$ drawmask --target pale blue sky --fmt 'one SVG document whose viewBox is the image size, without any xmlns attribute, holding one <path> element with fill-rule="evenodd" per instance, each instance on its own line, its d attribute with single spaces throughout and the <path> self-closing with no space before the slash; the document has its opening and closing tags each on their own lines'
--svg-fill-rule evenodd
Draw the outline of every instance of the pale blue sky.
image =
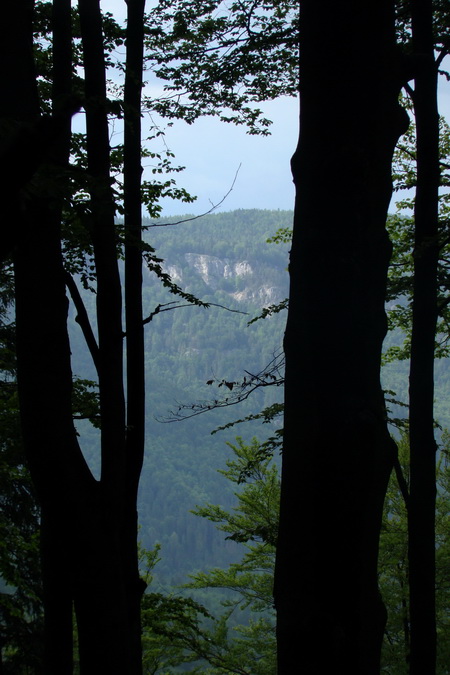
<svg viewBox="0 0 450 675">
<path fill-rule="evenodd" d="M 235 182 L 231 192 L 217 210 L 230 210 L 240 208 L 293 209 L 294 191 L 290 170 L 290 158 L 296 147 L 298 132 L 298 100 L 285 98 L 265 105 L 264 112 L 272 121 L 271 136 L 263 138 L 246 134 L 245 129 L 210 118 L 202 118 L 192 125 L 179 121 L 166 131 L 166 144 L 175 155 L 174 162 L 187 168 L 176 177 L 178 184 L 197 196 L 197 201 L 191 205 L 185 205 L 167 200 L 163 202 L 165 216 L 187 211 L 197 214 L 208 211 L 211 205 L 220 202 Z"/>
</svg>

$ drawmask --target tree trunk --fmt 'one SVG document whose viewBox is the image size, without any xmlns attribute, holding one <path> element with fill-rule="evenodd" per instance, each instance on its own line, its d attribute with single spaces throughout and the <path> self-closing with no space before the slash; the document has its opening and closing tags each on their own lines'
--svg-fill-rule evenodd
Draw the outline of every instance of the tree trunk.
<svg viewBox="0 0 450 675">
<path fill-rule="evenodd" d="M 94 517 L 80 536 L 81 542 L 79 565 L 75 595 L 75 604 L 79 634 L 81 671 L 83 675 L 105 671 L 135 673 L 132 643 L 135 644 L 130 626 L 127 568 L 129 551 L 125 549 L 127 491 L 125 441 L 126 436 L 125 401 L 123 386 L 123 356 L 122 297 L 117 258 L 117 238 L 114 219 L 115 207 L 111 186 L 109 133 L 107 115 L 106 78 L 101 14 L 98 0 L 79 0 L 79 7 L 85 77 L 85 98 L 88 168 L 91 202 L 89 227 L 93 242 L 97 289 L 97 321 L 99 341 L 98 367 L 101 421 L 101 475 L 99 499 L 94 505 Z"/>
<path fill-rule="evenodd" d="M 74 485 L 81 484 L 87 492 L 93 481 L 80 452 L 73 424 L 71 407 L 72 379 L 69 342 L 66 325 L 68 305 L 65 290 L 60 241 L 60 209 L 49 185 L 49 176 L 42 171 L 43 157 L 48 165 L 55 161 L 64 161 L 68 152 L 68 128 L 70 134 L 70 113 L 64 114 L 58 109 L 59 119 L 40 119 L 39 101 L 33 64 L 32 45 L 32 2 L 14 4 L 16 22 L 11 30 L 14 40 L 9 57 L 14 65 L 15 85 L 20 84 L 20 96 L 15 95 L 12 77 L 12 91 L 7 92 L 12 119 L 20 129 L 14 144 L 14 166 L 10 178 L 16 181 L 8 196 L 8 211 L 14 212 L 15 229 L 21 234 L 15 239 L 16 341 L 19 394 L 24 445 L 31 473 L 42 508 L 42 560 L 45 618 L 45 671 L 48 675 L 72 673 L 72 588 L 70 531 L 77 497 Z M 65 62 L 63 57 L 55 79 L 54 100 L 66 93 L 64 79 Z M 60 11 L 58 26 L 55 25 L 55 57 L 61 56 L 61 15 Z M 20 145 L 20 134 L 32 140 L 26 152 Z M 21 163 L 29 169 L 22 172 Z"/>
<path fill-rule="evenodd" d="M 144 454 L 145 434 L 145 378 L 144 333 L 142 298 L 142 246 L 141 161 L 141 100 L 144 42 L 144 16 L 145 0 L 127 0 L 126 70 L 124 100 L 124 214 L 125 236 L 125 302 L 127 389 L 127 429 L 126 444 L 127 490 L 124 537 L 124 549 L 126 553 L 126 569 L 129 590 L 128 599 L 131 638 L 134 642 L 132 653 L 135 660 L 132 672 L 141 672 L 141 638 L 140 605 L 145 584 L 139 577 L 137 542 L 138 532 L 137 495 Z"/>
<path fill-rule="evenodd" d="M 31 16 L 32 3 L 18 3 L 16 22 L 17 50 L 12 43 L 12 57 L 16 54 L 24 95 L 14 99 L 14 78 L 6 79 L 12 104 L 10 123 L 26 130 L 36 147 L 28 145 L 31 168 L 21 169 L 28 157 L 16 153 L 10 196 L 19 236 L 15 254 L 18 381 L 24 442 L 32 476 L 42 506 L 43 522 L 42 542 L 46 621 L 46 674 L 67 675 L 72 672 L 72 608 L 74 603 L 77 617 L 81 674 L 107 673 L 141 674 L 139 603 L 143 591 L 138 572 L 136 496 L 143 451 L 143 390 L 135 382 L 143 383 L 143 354 L 137 356 L 129 386 L 134 388 L 134 401 L 140 413 L 135 423 L 130 412 L 128 423 L 141 427 L 126 446 L 125 402 L 123 380 L 122 294 L 117 261 L 117 234 L 114 221 L 114 205 L 109 172 L 109 150 L 103 38 L 98 0 L 80 0 L 80 16 L 85 68 L 85 104 L 87 123 L 88 179 L 91 201 L 87 228 L 92 237 L 97 279 L 97 320 L 99 340 L 94 359 L 99 376 L 102 429 L 102 480 L 95 481 L 81 453 L 72 417 L 72 376 L 67 321 L 68 302 L 65 292 L 66 275 L 61 250 L 61 203 L 54 182 L 65 178 L 60 165 L 67 162 L 70 133 L 70 40 L 69 17 L 70 3 L 55 1 L 54 13 L 54 118 L 41 118 L 33 70 Z M 130 325 L 130 336 L 143 328 L 135 309 Z M 141 290 L 139 281 L 132 283 L 134 308 L 139 307 Z M 140 200 L 134 187 L 129 198 Z M 7 253 L 11 245 L 9 238 L 4 248 Z M 139 343 L 131 338 L 132 350 Z"/>
<path fill-rule="evenodd" d="M 44 649 L 44 670 L 48 673 L 73 673 L 73 596 L 71 567 L 73 562 L 70 553 L 70 538 L 66 533 L 72 529 L 60 509 L 49 508 L 47 504 L 41 511 L 41 560 L 44 595 L 44 616 L 45 620 Z M 71 9 L 70 0 L 54 0 L 52 7 L 53 39 L 53 64 L 52 103 L 54 119 L 58 119 L 58 141 L 51 144 L 51 158 L 60 167 L 68 165 L 70 153 L 71 123 L 71 115 L 67 111 L 72 91 L 72 54 Z M 60 227 L 62 215 L 62 202 L 53 198 L 54 207 L 49 215 L 53 222 L 53 234 L 58 251 L 58 287 L 62 284 L 61 273 L 62 263 L 61 252 L 57 242 L 61 238 Z M 67 378 L 71 378 L 70 361 L 66 355 L 64 366 Z M 67 303 L 65 308 L 61 307 L 60 322 L 66 321 Z M 73 423 L 67 419 L 67 431 L 73 434 Z M 65 538 L 63 551 L 61 537 Z"/>
<path fill-rule="evenodd" d="M 98 0 L 80 0 L 79 5 L 84 57 L 88 154 L 88 170 L 92 179 L 91 196 L 92 228 L 97 284 L 97 315 L 99 335 L 99 375 L 102 428 L 102 464 L 101 487 L 105 508 L 98 524 L 108 535 L 101 543 L 105 552 L 112 541 L 115 570 L 112 577 L 106 579 L 101 565 L 91 571 L 90 576 L 95 582 L 88 594 L 80 588 L 79 618 L 90 629 L 85 632 L 84 662 L 91 664 L 82 672 L 90 673 L 105 667 L 105 659 L 111 658 L 110 670 L 138 675 L 142 672 L 141 653 L 140 601 L 144 587 L 139 578 L 137 551 L 137 492 L 144 451 L 144 405 L 145 401 L 142 309 L 141 290 L 142 286 L 140 170 L 140 96 L 142 81 L 144 2 L 128 0 L 128 15 L 125 107 L 125 155 L 124 178 L 125 185 L 126 275 L 125 282 L 127 357 L 127 417 L 126 422 L 122 367 L 123 349 L 121 290 L 117 260 L 117 235 L 114 220 L 114 204 L 110 184 L 107 103 L 101 20 Z M 97 620 L 89 619 L 90 595 L 98 584 L 103 590 L 97 608 Z M 98 649 L 98 620 L 104 616 L 109 627 L 102 629 L 103 649 Z M 114 656 L 114 631 L 124 646 Z M 93 530 L 91 544 L 98 540 L 98 533 Z M 110 592 L 113 587 L 117 589 L 117 597 Z"/>
<path fill-rule="evenodd" d="M 393 442 L 389 437 L 380 380 L 381 347 L 387 329 L 384 308 L 387 270 L 391 248 L 384 226 L 391 195 L 391 160 L 397 138 L 407 127 L 406 116 L 397 103 L 402 76 L 395 45 L 393 3 L 389 0 L 378 0 L 364 3 L 304 0 L 300 4 L 300 138 L 292 163 L 296 194 L 293 240 L 290 265 L 290 303 L 285 339 L 286 365 L 285 418 L 280 525 L 274 590 L 278 619 L 279 675 L 344 673 L 348 675 L 378 674 L 385 615 L 377 584 L 377 557 L 383 502 L 394 456 Z"/>
<path fill-rule="evenodd" d="M 415 202 L 415 228 L 413 306 L 409 399 L 410 421 L 410 491 L 408 517 L 411 642 L 410 675 L 434 675 L 436 667 L 435 566 L 436 443 L 434 436 L 434 349 L 437 314 L 437 279 L 439 248 L 438 235 L 439 151 L 439 120 L 437 104 L 437 67 L 434 59 L 433 12 L 431 0 L 412 0 L 413 50 L 420 64 L 416 73 L 413 99 L 416 122 L 417 140 L 417 184 Z"/>
<path fill-rule="evenodd" d="M 1 219 L 0 258 L 2 262 L 11 255 L 13 247 L 17 244 L 19 227 L 13 225 L 17 217 L 20 191 L 34 173 L 41 157 L 40 149 L 33 132 L 39 116 L 39 101 L 36 83 L 36 75 L 33 54 L 33 0 L 19 0 L 12 5 L 8 20 L 8 28 L 0 44 L 2 90 L 4 101 L 0 115 L 0 149 L 2 166 L 7 168 L 0 183 L 0 196 L 3 206 Z"/>
</svg>

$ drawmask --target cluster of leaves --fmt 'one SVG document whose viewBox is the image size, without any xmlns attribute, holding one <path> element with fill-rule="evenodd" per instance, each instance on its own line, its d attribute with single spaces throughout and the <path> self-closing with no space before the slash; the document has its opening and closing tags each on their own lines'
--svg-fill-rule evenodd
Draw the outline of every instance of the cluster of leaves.
<svg viewBox="0 0 450 675">
<path fill-rule="evenodd" d="M 446 55 L 450 53 L 450 41 L 448 33 L 448 27 L 450 20 L 450 12 L 448 4 L 445 0 L 432 0 L 433 8 L 433 23 L 434 41 L 437 63 L 441 64 Z M 395 0 L 396 27 L 396 33 L 397 43 L 403 47 L 405 56 L 410 55 L 412 34 L 411 25 L 411 0 Z M 440 72 L 447 75 L 445 71 Z"/>
<path fill-rule="evenodd" d="M 56 195 L 64 200 L 63 235 L 63 246 L 66 268 L 73 275 L 79 275 L 85 288 L 95 288 L 95 270 L 90 232 L 90 190 L 92 179 L 88 172 L 87 159 L 86 136 L 83 132 L 73 132 L 71 139 L 71 160 L 67 167 L 56 166 L 50 171 L 52 163 L 51 149 L 46 164 L 45 183 L 41 179 L 39 173 L 34 176 L 32 189 L 38 190 L 52 200 Z M 151 218 L 158 218 L 161 212 L 160 199 L 167 197 L 186 203 L 191 203 L 196 199 L 183 188 L 178 186 L 171 174 L 182 172 L 184 168 L 173 163 L 173 155 L 164 143 L 164 133 L 147 114 L 148 132 L 142 152 L 143 159 L 148 161 L 151 178 L 143 180 L 141 188 L 141 199 Z M 107 67 L 107 98 L 105 102 L 112 130 L 111 139 L 117 138 L 116 130 L 122 127 L 124 110 L 122 77 L 124 68 L 123 58 L 120 49 L 125 40 L 125 28 L 119 25 L 112 14 L 105 12 L 103 18 L 105 59 Z M 57 110 L 52 110 L 52 2 L 40 1 L 34 6 L 34 45 L 36 66 L 42 111 L 43 115 L 58 114 Z M 83 68 L 81 40 L 78 13 L 74 7 L 72 14 L 73 30 L 73 97 L 66 103 L 74 113 L 83 113 L 84 101 L 82 72 Z M 112 185 L 117 216 L 123 215 L 123 142 L 112 144 L 110 156 Z M 161 268 L 152 248 L 147 246 L 145 250 L 146 260 L 153 272 L 160 276 Z M 123 239 L 118 230 L 117 243 L 119 257 L 123 254 Z M 148 104 L 142 114 L 150 112 Z M 179 293 L 174 284 L 173 293 Z M 156 149 L 149 149 L 149 143 Z"/>
<path fill-rule="evenodd" d="M 167 82 L 164 96 L 149 104 L 165 117 L 183 119 L 190 123 L 202 115 L 217 115 L 222 121 L 247 125 L 250 134 L 267 134 L 270 123 L 255 104 L 285 95 L 296 95 L 298 88 L 298 8 L 295 3 L 276 0 L 258 0 L 226 3 L 219 0 L 200 1 L 178 0 L 174 2 L 162 0 L 149 15 L 147 46 L 150 57 L 155 63 L 154 70 L 156 75 Z"/>
<path fill-rule="evenodd" d="M 412 314 L 412 283 L 414 256 L 421 256 L 421 251 L 414 248 L 414 218 L 408 214 L 414 210 L 414 197 L 407 194 L 397 202 L 397 213 L 388 218 L 388 231 L 393 244 L 393 250 L 387 294 L 389 330 L 400 330 L 405 338 L 402 345 L 391 346 L 385 355 L 385 362 L 409 358 Z M 441 116 L 440 127 L 441 185 L 442 189 L 439 200 L 440 256 L 438 274 L 438 308 L 439 314 L 436 335 L 436 358 L 449 356 L 450 315 L 449 310 L 450 299 L 448 291 L 450 284 L 450 240 L 449 236 L 450 218 L 450 165 L 448 159 L 450 155 L 450 126 Z M 413 122 L 397 147 L 394 158 L 393 176 L 395 191 L 415 189 L 417 180 L 415 166 L 416 155 L 415 142 L 415 128 Z"/>
<path fill-rule="evenodd" d="M 196 591 L 200 589 L 220 589 L 228 594 L 223 603 L 224 613 L 217 619 L 190 598 L 151 593 L 145 596 L 143 613 L 144 633 L 144 663 L 153 664 L 146 672 L 156 672 L 156 667 L 166 669 L 179 663 L 200 663 L 188 672 L 209 675 L 232 673 L 240 675 L 272 675 L 275 671 L 275 620 L 272 597 L 272 585 L 279 512 L 279 497 L 280 485 L 276 466 L 268 459 L 259 459 L 259 445 L 255 438 L 248 446 L 239 437 L 235 445 L 230 445 L 235 457 L 227 462 L 227 469 L 220 472 L 235 485 L 242 483 L 242 474 L 248 473 L 244 485 L 235 494 L 237 503 L 232 512 L 211 504 L 198 508 L 194 513 L 213 522 L 232 540 L 240 542 L 245 548 L 243 559 L 227 568 L 195 573 L 185 588 Z M 236 625 L 236 613 L 240 610 L 251 614 L 248 623 Z"/>
<path fill-rule="evenodd" d="M 201 115 L 214 115 L 226 122 L 246 125 L 250 134 L 269 134 L 270 122 L 256 105 L 261 102 L 274 99 L 284 95 L 294 96 L 298 90 L 299 7 L 297 3 L 284 0 L 238 0 L 227 4 L 221 0 L 196 1 L 182 0 L 161 0 L 148 15 L 147 28 L 147 42 L 148 58 L 156 75 L 166 82 L 164 95 L 148 104 L 166 118 L 184 119 L 190 124 Z M 439 65 L 450 50 L 447 27 L 450 19 L 448 5 L 444 0 L 434 0 L 435 43 Z M 396 0 L 397 42 L 403 46 L 406 65 L 411 47 L 410 0 Z"/>
</svg>

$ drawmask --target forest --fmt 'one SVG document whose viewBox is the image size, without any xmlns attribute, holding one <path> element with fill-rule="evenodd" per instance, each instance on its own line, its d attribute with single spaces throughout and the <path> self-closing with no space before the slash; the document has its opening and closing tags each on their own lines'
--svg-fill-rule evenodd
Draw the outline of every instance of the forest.
<svg viewBox="0 0 450 675">
<path fill-rule="evenodd" d="M 0 122 L 0 151 L 3 159 L 0 295 L 1 417 L 0 672 L 49 675 L 219 673 L 265 675 L 300 673 L 362 675 L 443 675 L 449 672 L 449 435 L 448 392 L 449 322 L 448 235 L 450 130 L 438 107 L 438 87 L 448 87 L 450 9 L 446 0 L 250 1 L 126 0 L 126 21 L 122 24 L 96 0 L 20 0 L 13 4 L 1 47 L 4 100 Z M 186 132 L 200 117 L 211 116 L 265 137 L 271 126 L 260 107 L 264 102 L 299 95 L 300 129 L 290 166 L 296 191 L 293 212 L 248 210 L 189 215 L 195 197 L 182 188 L 182 173 L 156 120 L 186 122 Z M 164 218 L 161 199 L 179 201 L 180 218 Z M 153 77 L 161 85 L 150 95 L 145 83 Z"/>
</svg>

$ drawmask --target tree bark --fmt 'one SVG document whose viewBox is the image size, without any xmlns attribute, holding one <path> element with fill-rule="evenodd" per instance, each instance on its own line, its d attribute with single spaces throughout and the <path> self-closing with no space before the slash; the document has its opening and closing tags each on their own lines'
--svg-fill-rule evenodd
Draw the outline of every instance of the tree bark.
<svg viewBox="0 0 450 675">
<path fill-rule="evenodd" d="M 78 498 L 74 485 L 82 484 L 86 493 L 92 488 L 93 480 L 80 452 L 73 423 L 71 407 L 72 379 L 69 342 L 66 325 L 68 304 L 65 291 L 60 240 L 60 205 L 51 190 L 48 172 L 42 168 L 44 157 L 47 166 L 67 160 L 70 129 L 70 114 L 54 110 L 60 117 L 41 118 L 32 51 L 32 3 L 23 2 L 14 4 L 14 15 L 17 20 L 10 32 L 14 37 L 9 58 L 17 66 L 12 70 L 11 91 L 7 92 L 12 121 L 20 130 L 13 146 L 15 155 L 11 189 L 8 199 L 8 211 L 14 212 L 15 229 L 21 234 L 15 238 L 16 345 L 18 370 L 18 384 L 24 445 L 31 473 L 42 508 L 42 560 L 45 618 L 45 673 L 72 673 L 72 586 L 70 533 Z M 67 38 L 63 35 L 64 7 L 60 2 L 58 19 L 55 23 L 55 59 L 60 58 L 59 68 L 55 69 L 54 100 L 67 94 L 66 62 L 62 53 Z M 27 152 L 20 144 L 21 133 L 32 140 Z M 14 88 L 19 85 L 20 96 L 15 96 Z M 21 172 L 21 163 L 29 168 Z"/>
<path fill-rule="evenodd" d="M 93 515 L 80 536 L 79 572 L 75 592 L 75 605 L 79 635 L 81 674 L 86 675 L 101 672 L 126 672 L 132 675 L 140 671 L 132 669 L 133 654 L 128 601 L 127 552 L 124 547 L 125 542 L 127 493 L 125 440 L 126 436 L 125 403 L 123 380 L 122 292 L 117 259 L 117 236 L 114 219 L 115 207 L 111 186 L 109 133 L 107 111 L 106 77 L 101 13 L 98 0 L 79 0 L 79 9 L 85 79 L 85 100 L 89 188 L 91 200 L 89 229 L 92 237 L 96 275 L 96 309 L 98 333 L 98 368 L 101 421 L 101 469 L 100 492 L 93 506 Z"/>
<path fill-rule="evenodd" d="M 98 346 L 94 351 L 99 380 L 102 425 L 101 480 L 95 481 L 82 455 L 72 417 L 72 374 L 67 322 L 68 300 L 65 293 L 66 276 L 61 248 L 62 201 L 53 183 L 65 177 L 60 165 L 68 162 L 71 111 L 70 2 L 55 1 L 53 21 L 55 66 L 53 92 L 54 116 L 50 119 L 40 117 L 32 52 L 32 3 L 17 3 L 17 49 L 12 45 L 11 57 L 17 54 L 24 95 L 11 110 L 11 124 L 23 127 L 36 142 L 37 152 L 31 158 L 31 169 L 23 172 L 19 163 L 27 160 L 23 153 L 15 163 L 13 205 L 19 236 L 15 254 L 18 381 L 24 441 L 33 480 L 41 503 L 43 518 L 42 540 L 46 621 L 46 674 L 67 675 L 72 672 L 72 608 L 74 603 L 77 619 L 81 674 L 87 675 L 105 672 L 141 675 L 139 603 L 143 591 L 138 574 L 136 496 L 143 451 L 143 393 L 135 381 L 143 382 L 143 353 L 136 360 L 130 384 L 139 413 L 138 441 L 127 442 L 123 380 L 122 294 L 117 261 L 117 233 L 114 220 L 115 206 L 111 187 L 105 73 L 102 26 L 98 0 L 79 0 L 85 72 L 85 105 L 87 124 L 88 181 L 91 200 L 86 226 L 92 238 L 96 269 Z M 134 281 L 131 299 L 139 307 L 141 287 Z M 132 188 L 129 199 L 136 199 L 140 210 L 139 190 Z M 9 78 L 10 94 L 14 103 L 14 78 Z M 136 309 L 130 324 L 130 336 L 135 330 Z M 45 140 L 39 138 L 39 129 L 47 130 Z M 142 328 L 142 320 L 138 320 L 137 334 Z M 128 423 L 134 424 L 130 411 Z"/>
<path fill-rule="evenodd" d="M 434 350 L 437 315 L 437 280 L 439 249 L 438 232 L 438 198 L 440 177 L 439 156 L 439 119 L 437 101 L 437 66 L 434 59 L 433 12 L 431 0 L 412 0 L 412 15 L 413 50 L 418 64 L 413 97 L 417 139 L 417 182 L 414 213 L 415 228 L 413 301 L 409 397 L 410 425 L 410 491 L 408 515 L 411 643 L 410 675 L 434 674 L 436 670 L 435 564 L 436 443 L 434 436 Z"/>
<path fill-rule="evenodd" d="M 125 301 L 127 392 L 127 425 L 126 448 L 127 486 L 126 521 L 124 548 L 127 553 L 127 572 L 129 588 L 129 613 L 132 638 L 135 642 L 132 652 L 134 660 L 133 672 L 141 672 L 141 638 L 140 605 L 145 584 L 139 577 L 137 542 L 138 534 L 138 516 L 136 507 L 139 479 L 143 463 L 145 439 L 145 378 L 144 333 L 142 298 L 142 246 L 141 161 L 141 104 L 144 40 L 144 16 L 145 0 L 127 0 L 126 67 L 124 101 L 124 213 L 125 239 Z"/>
<path fill-rule="evenodd" d="M 397 103 L 403 76 L 401 62 L 395 46 L 393 2 L 380 0 L 365 3 L 303 0 L 300 4 L 300 137 L 292 163 L 296 194 L 293 241 L 291 254 L 289 314 L 285 337 L 286 367 L 285 416 L 280 525 L 275 577 L 279 675 L 301 672 L 312 674 L 374 675 L 379 672 L 385 612 L 377 587 L 377 555 L 383 503 L 395 453 L 388 431 L 380 378 L 381 347 L 387 329 L 384 307 L 387 270 L 391 248 L 384 225 L 391 196 L 391 160 L 398 136 L 408 128 L 406 116 Z"/>
<path fill-rule="evenodd" d="M 72 562 L 70 536 L 71 524 L 61 517 L 61 511 L 47 506 L 42 508 L 41 521 L 41 560 L 44 595 L 44 612 L 45 624 L 44 647 L 44 671 L 50 673 L 73 673 L 73 613 Z M 50 153 L 54 165 L 59 167 L 59 172 L 69 164 L 71 129 L 71 115 L 67 108 L 72 92 L 72 33 L 70 0 L 54 1 L 52 7 L 53 41 L 53 56 L 52 105 L 53 119 L 58 119 L 58 141 L 52 143 Z M 58 242 L 61 236 L 60 225 L 62 217 L 62 200 L 53 198 L 53 208 L 47 217 L 52 221 L 53 235 L 57 249 L 57 284 L 61 285 L 62 254 Z M 64 366 L 65 377 L 71 380 L 70 359 L 66 354 Z M 65 309 L 61 304 L 60 322 L 66 321 L 67 303 Z M 66 416 L 67 432 L 73 434 L 73 422 Z M 66 396 L 71 396 L 68 382 Z M 74 448 L 78 454 L 80 448 Z"/>
<path fill-rule="evenodd" d="M 41 156 L 34 132 L 39 116 L 39 99 L 36 84 L 36 75 L 33 54 L 33 0 L 19 0 L 12 6 L 8 21 L 9 27 L 0 44 L 2 88 L 5 103 L 0 114 L 1 123 L 0 132 L 0 149 L 2 165 L 7 168 L 0 183 L 0 198 L 3 205 L 1 220 L 0 249 L 0 259 L 2 263 L 9 257 L 18 240 L 18 228 L 13 225 L 17 216 L 20 191 L 33 174 L 40 161 Z M 27 161 L 24 160 L 28 151 Z"/>
</svg>

